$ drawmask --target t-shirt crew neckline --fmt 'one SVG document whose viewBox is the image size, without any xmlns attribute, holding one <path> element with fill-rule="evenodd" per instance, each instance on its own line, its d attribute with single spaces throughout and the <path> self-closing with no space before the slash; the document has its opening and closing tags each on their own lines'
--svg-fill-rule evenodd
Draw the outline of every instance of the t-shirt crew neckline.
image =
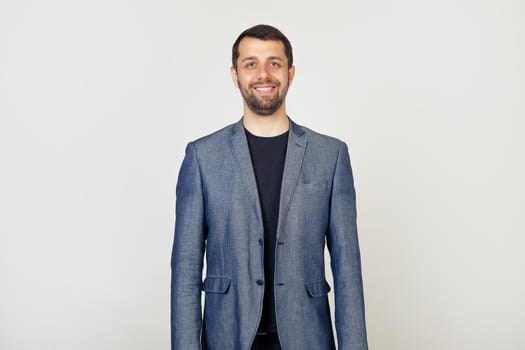
<svg viewBox="0 0 525 350">
<path fill-rule="evenodd" d="M 261 140 L 273 140 L 278 139 L 287 135 L 288 135 L 289 131 L 290 130 L 287 130 L 284 132 L 278 135 L 274 136 L 259 136 L 255 135 L 248 131 L 248 129 L 244 128 L 246 133 L 251 137 Z"/>
</svg>

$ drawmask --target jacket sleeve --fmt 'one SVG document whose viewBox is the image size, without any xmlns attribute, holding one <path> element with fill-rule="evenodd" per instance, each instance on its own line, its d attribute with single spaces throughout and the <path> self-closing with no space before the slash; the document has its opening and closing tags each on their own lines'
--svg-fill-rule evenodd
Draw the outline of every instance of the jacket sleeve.
<svg viewBox="0 0 525 350">
<path fill-rule="evenodd" d="M 200 339 L 202 322 L 201 305 L 201 294 L 203 259 L 205 243 L 206 229 L 202 181 L 194 143 L 189 143 L 186 148 L 186 153 L 179 174 L 176 189 L 176 207 L 175 230 L 171 262 L 171 350 L 201 350 Z"/>
<path fill-rule="evenodd" d="M 365 320 L 365 316 L 360 254 L 357 231 L 356 216 L 355 191 L 353 181 L 353 176 L 347 147 L 345 143 L 341 142 L 337 158 L 333 179 L 330 209 L 330 219 L 327 237 L 327 244 L 331 258 L 331 265 L 334 281 L 335 303 L 335 320 L 338 342 L 338 350 L 368 350 Z"/>
</svg>

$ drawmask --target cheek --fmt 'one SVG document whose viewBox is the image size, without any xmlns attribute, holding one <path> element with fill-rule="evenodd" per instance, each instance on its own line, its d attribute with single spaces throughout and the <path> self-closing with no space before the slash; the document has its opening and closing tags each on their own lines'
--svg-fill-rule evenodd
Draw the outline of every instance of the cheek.
<svg viewBox="0 0 525 350">
<path fill-rule="evenodd" d="M 289 76 L 287 72 L 283 72 L 279 74 L 279 78 L 281 82 L 288 83 L 289 79 Z"/>
<path fill-rule="evenodd" d="M 240 81 L 240 85 L 247 89 L 250 89 L 250 84 L 256 80 L 253 80 L 249 78 L 245 77 L 245 79 L 241 80 Z"/>
<path fill-rule="evenodd" d="M 283 88 L 287 87 L 289 82 L 289 78 L 288 75 L 284 75 L 280 77 L 281 84 L 281 88 Z"/>
</svg>

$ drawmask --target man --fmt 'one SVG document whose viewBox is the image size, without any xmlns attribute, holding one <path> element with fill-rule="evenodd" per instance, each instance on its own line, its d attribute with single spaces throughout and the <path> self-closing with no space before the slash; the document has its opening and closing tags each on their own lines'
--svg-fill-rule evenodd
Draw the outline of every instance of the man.
<svg viewBox="0 0 525 350">
<path fill-rule="evenodd" d="M 330 288 L 325 278 L 324 248 L 326 241 L 331 257 L 335 297 L 335 321 L 339 350 L 367 350 L 360 258 L 356 226 L 355 195 L 349 157 L 346 144 L 336 139 L 316 133 L 292 121 L 286 114 L 285 98 L 295 72 L 291 45 L 286 37 L 273 26 L 259 25 L 242 32 L 233 46 L 231 75 L 244 100 L 244 113 L 241 120 L 218 131 L 188 144 L 177 182 L 176 220 L 172 262 L 171 319 L 172 350 L 248 350 L 252 349 L 321 350 L 335 349 L 328 299 Z M 201 288 L 205 294 L 204 320 L 201 313 Z M 203 258 L 206 251 L 206 278 L 202 281 Z"/>
</svg>

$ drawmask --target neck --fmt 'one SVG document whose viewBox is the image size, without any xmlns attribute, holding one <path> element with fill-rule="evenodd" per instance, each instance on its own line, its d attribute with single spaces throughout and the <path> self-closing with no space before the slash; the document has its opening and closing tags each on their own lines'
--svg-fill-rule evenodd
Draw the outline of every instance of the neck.
<svg viewBox="0 0 525 350">
<path fill-rule="evenodd" d="M 244 109 L 243 123 L 244 127 L 252 134 L 256 136 L 267 137 L 277 136 L 286 132 L 289 128 L 289 120 L 287 116 L 283 105 L 274 114 L 263 116 L 253 113 L 246 105 Z"/>
</svg>

